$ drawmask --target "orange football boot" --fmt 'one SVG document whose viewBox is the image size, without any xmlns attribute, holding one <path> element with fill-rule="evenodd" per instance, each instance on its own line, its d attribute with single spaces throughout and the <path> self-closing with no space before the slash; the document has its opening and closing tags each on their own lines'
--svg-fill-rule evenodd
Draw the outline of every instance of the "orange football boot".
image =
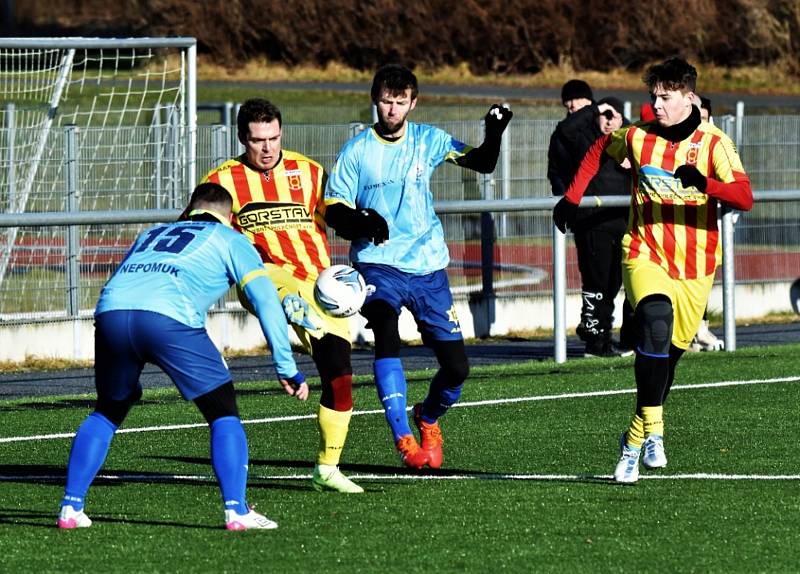
<svg viewBox="0 0 800 574">
<path fill-rule="evenodd" d="M 428 463 L 428 453 L 420 447 L 414 436 L 409 434 L 400 438 L 396 444 L 396 447 L 400 454 L 402 462 L 408 467 L 420 469 Z"/>
<path fill-rule="evenodd" d="M 418 402 L 414 407 L 413 411 L 414 415 L 414 421 L 420 433 L 422 450 L 426 452 L 428 456 L 428 465 L 432 468 L 440 468 L 443 461 L 443 439 L 441 430 L 437 422 L 429 423 L 422 420 L 421 416 L 422 404 Z"/>
</svg>

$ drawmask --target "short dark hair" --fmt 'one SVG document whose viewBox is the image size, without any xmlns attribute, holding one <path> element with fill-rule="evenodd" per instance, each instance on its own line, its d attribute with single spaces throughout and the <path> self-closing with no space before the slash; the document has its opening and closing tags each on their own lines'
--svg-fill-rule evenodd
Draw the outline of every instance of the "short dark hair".
<svg viewBox="0 0 800 574">
<path fill-rule="evenodd" d="M 669 90 L 691 91 L 694 92 L 696 88 L 697 70 L 683 58 L 675 56 L 668 59 L 647 69 L 643 77 L 643 81 L 651 92 L 659 84 Z"/>
<path fill-rule="evenodd" d="M 252 98 L 245 101 L 241 106 L 237 115 L 237 127 L 239 135 L 246 135 L 249 131 L 249 123 L 269 123 L 277 119 L 280 127 L 282 124 L 282 117 L 279 108 L 267 100 L 260 98 Z"/>
<path fill-rule="evenodd" d="M 706 109 L 710 117 L 712 114 L 711 100 L 708 97 L 700 96 L 701 104 L 701 109 Z"/>
<path fill-rule="evenodd" d="M 383 90 L 385 89 L 392 94 L 398 94 L 403 92 L 407 89 L 411 89 L 411 100 L 416 99 L 418 95 L 418 82 L 416 77 L 410 69 L 404 66 L 397 64 L 387 64 L 378 69 L 374 77 L 371 89 L 371 97 L 373 102 L 376 103 L 380 97 Z"/>
<path fill-rule="evenodd" d="M 232 198 L 229 192 L 221 184 L 210 182 L 205 182 L 196 186 L 191 196 L 187 211 L 199 208 L 199 205 L 217 205 L 229 209 L 232 205 Z"/>
</svg>

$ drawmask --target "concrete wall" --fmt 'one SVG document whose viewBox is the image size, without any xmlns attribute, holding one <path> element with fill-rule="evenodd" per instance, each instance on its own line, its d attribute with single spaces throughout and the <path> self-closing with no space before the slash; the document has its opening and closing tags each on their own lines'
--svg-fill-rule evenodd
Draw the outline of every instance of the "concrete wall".
<svg viewBox="0 0 800 574">
<path fill-rule="evenodd" d="M 0 325 L 0 361 L 21 362 L 31 357 L 85 360 L 91 360 L 94 356 L 92 317 L 44 323 Z M 541 328 L 550 330 L 553 326 L 553 312 L 552 297 L 516 297 L 495 299 L 493 307 L 486 302 L 457 301 L 456 308 L 465 338 L 500 335 Z M 264 345 L 264 340 L 257 320 L 243 312 L 210 314 L 207 326 L 212 339 L 221 350 L 246 351 Z M 789 293 L 790 282 L 737 285 L 735 296 L 737 320 L 753 320 L 773 312 L 792 312 Z M 360 343 L 372 342 L 372 332 L 366 328 L 362 316 L 351 317 L 354 340 Z M 580 296 L 575 294 L 567 297 L 567 326 L 572 329 L 579 322 Z M 411 341 L 419 338 L 413 318 L 404 310 L 400 320 L 401 338 Z M 716 314 L 722 311 L 722 285 L 715 285 L 709 301 L 709 309 Z M 621 310 L 622 296 L 617 297 L 616 311 Z M 617 326 L 621 323 L 618 312 L 614 320 Z M 292 341 L 299 343 L 292 332 Z"/>
</svg>

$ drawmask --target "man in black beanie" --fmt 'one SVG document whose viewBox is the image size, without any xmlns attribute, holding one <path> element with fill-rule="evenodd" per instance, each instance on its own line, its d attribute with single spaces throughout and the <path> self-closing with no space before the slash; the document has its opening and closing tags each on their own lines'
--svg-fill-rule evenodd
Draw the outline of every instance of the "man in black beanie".
<svg viewBox="0 0 800 574">
<path fill-rule="evenodd" d="M 582 299 L 581 320 L 575 331 L 585 345 L 585 356 L 608 357 L 633 354 L 626 343 L 621 350 L 612 340 L 614 300 L 621 287 L 621 243 L 627 224 L 628 207 L 598 207 L 579 209 L 573 229 L 581 281 Z M 574 177 L 581 160 L 591 145 L 601 136 L 612 132 L 626 123 L 623 113 L 623 103 L 616 97 L 606 97 L 596 103 L 590 102 L 561 121 L 551 137 L 548 155 L 548 175 L 554 196 L 563 195 Z M 627 170 L 611 159 L 604 162 L 600 171 L 591 181 L 587 194 L 598 196 L 627 194 L 630 184 L 630 176 Z M 578 79 L 565 83 L 562 93 L 570 97 L 591 91 L 588 85 Z M 623 339 L 627 339 L 630 332 L 632 309 L 623 309 Z"/>
<path fill-rule="evenodd" d="M 562 105 L 567 109 L 567 116 L 590 104 L 595 100 L 589 84 L 582 80 L 578 79 L 571 79 L 562 86 L 561 95 Z"/>
</svg>

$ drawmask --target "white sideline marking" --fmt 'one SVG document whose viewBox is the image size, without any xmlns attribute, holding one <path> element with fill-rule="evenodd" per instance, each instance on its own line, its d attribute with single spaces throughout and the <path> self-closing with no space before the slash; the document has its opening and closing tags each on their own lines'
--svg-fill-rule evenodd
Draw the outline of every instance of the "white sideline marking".
<svg viewBox="0 0 800 574">
<path fill-rule="evenodd" d="M 433 475 L 411 474 L 388 474 L 384 475 L 372 473 L 368 474 L 348 474 L 349 478 L 355 481 L 493 481 L 507 480 L 512 481 L 613 481 L 613 475 L 599 475 L 583 474 L 579 475 L 559 474 L 453 474 Z M 671 475 L 663 474 L 641 474 L 639 480 L 701 480 L 724 481 L 800 481 L 800 475 L 723 474 L 717 473 L 684 473 Z M 211 475 L 172 475 L 160 474 L 156 475 L 130 474 L 121 475 L 111 474 L 98 474 L 96 479 L 125 482 L 159 482 L 182 481 L 215 482 L 216 478 Z M 0 475 L 0 481 L 64 481 L 64 475 Z M 249 475 L 248 481 L 256 480 L 273 481 L 311 481 L 311 474 L 293 475 Z"/>
<path fill-rule="evenodd" d="M 567 393 L 555 395 L 547 395 L 528 397 L 523 397 L 456 403 L 452 408 L 461 407 L 482 406 L 489 405 L 562 399 L 567 398 L 577 398 L 631 394 L 635 393 L 637 389 L 619 389 L 602 391 Z M 725 381 L 685 385 L 673 385 L 672 390 L 679 390 L 702 388 L 714 388 L 719 387 L 764 384 L 800 381 L 800 376 L 766 379 L 757 379 L 746 381 Z"/>
<path fill-rule="evenodd" d="M 566 393 L 551 395 L 530 396 L 456 403 L 454 408 L 494 405 L 575 398 L 582 398 L 636 393 L 636 389 L 618 389 L 599 391 Z M 718 382 L 684 385 L 673 385 L 672 390 L 684 390 L 762 384 L 769 384 L 800 381 L 800 376 L 792 376 L 767 379 L 758 379 L 738 381 L 722 381 Z M 207 428 L 207 423 L 191 423 L 189 424 L 167 425 L 127 428 L 118 430 L 116 434 L 163 431 L 200 428 Z M 73 432 L 55 434 L 8 437 L 0 437 L 0 444 L 7 443 L 71 438 L 75 436 Z M 317 414 L 273 417 L 243 420 L 242 424 L 261 424 L 316 419 Z M 382 409 L 361 411 L 353 411 L 353 416 L 376 414 L 384 414 Z"/>
</svg>

